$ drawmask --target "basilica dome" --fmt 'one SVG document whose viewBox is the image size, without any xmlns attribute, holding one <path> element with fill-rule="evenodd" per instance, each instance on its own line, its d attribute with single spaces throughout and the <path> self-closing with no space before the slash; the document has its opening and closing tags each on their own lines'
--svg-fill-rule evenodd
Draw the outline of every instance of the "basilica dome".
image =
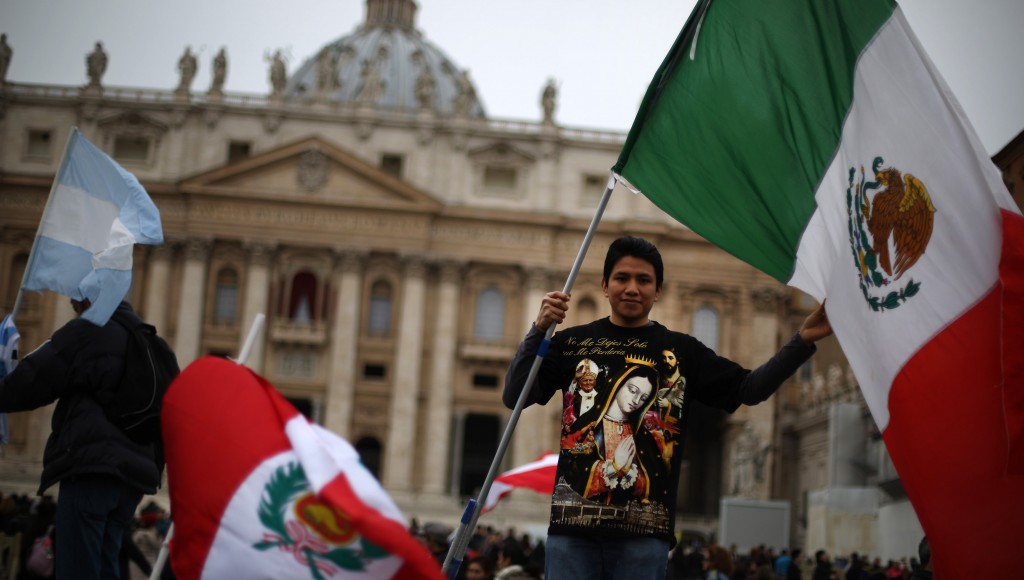
<svg viewBox="0 0 1024 580">
<path fill-rule="evenodd" d="M 354 32 L 329 43 L 302 63 L 288 79 L 284 92 L 284 97 L 348 103 L 376 108 L 415 111 L 432 111 L 440 115 L 458 114 L 469 117 L 484 117 L 485 113 L 474 86 L 466 72 L 415 29 L 416 3 L 412 0 L 366 0 L 366 20 Z"/>
</svg>

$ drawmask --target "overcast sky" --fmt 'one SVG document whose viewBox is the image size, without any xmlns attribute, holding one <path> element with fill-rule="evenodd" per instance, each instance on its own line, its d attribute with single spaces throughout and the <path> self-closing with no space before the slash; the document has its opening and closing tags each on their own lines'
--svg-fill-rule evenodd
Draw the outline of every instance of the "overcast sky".
<svg viewBox="0 0 1024 580">
<path fill-rule="evenodd" d="M 547 78 L 554 78 L 560 85 L 557 121 L 568 126 L 628 130 L 647 85 L 692 8 L 695 0 L 418 0 L 417 27 L 460 67 L 468 68 L 490 117 L 535 120 L 540 119 L 539 94 Z M 289 72 L 328 43 L 352 32 L 364 17 L 364 0 L 0 0 L 0 32 L 5 32 L 15 53 L 6 78 L 10 81 L 76 85 L 86 83 L 84 59 L 97 40 L 102 41 L 110 58 L 103 84 L 172 89 L 178 81 L 176 63 L 187 44 L 199 52 L 200 69 L 192 90 L 205 91 L 210 83 L 210 60 L 220 47 L 227 47 L 228 61 L 227 92 L 268 93 L 266 53 L 280 48 L 290 55 Z M 1024 75 L 1020 67 L 1024 48 L 1024 0 L 905 0 L 900 4 L 916 33 L 959 100 L 991 155 L 1024 129 Z"/>
</svg>

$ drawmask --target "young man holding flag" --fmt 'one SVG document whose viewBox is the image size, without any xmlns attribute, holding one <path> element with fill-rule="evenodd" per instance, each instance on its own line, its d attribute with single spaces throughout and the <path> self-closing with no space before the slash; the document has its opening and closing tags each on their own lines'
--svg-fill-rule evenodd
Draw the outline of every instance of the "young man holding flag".
<svg viewBox="0 0 1024 580">
<path fill-rule="evenodd" d="M 0 380 L 0 412 L 27 411 L 57 402 L 53 417 L 53 431 L 46 444 L 39 494 L 59 482 L 56 522 L 56 573 L 58 578 L 117 578 L 119 573 L 118 555 L 124 530 L 130 524 L 142 495 L 155 493 L 161 479 L 163 456 L 159 440 L 135 441 L 110 421 L 95 394 L 107 388 L 115 392 L 125 368 L 126 347 L 130 339 L 126 328 L 114 320 L 98 327 L 81 316 L 90 306 L 89 301 L 71 301 L 79 317 L 67 323 L 40 347 L 22 359 L 10 375 Z M 139 324 L 139 319 L 126 301 L 117 307 L 115 316 Z"/>
<path fill-rule="evenodd" d="M 663 578 L 674 536 L 676 494 L 689 399 L 694 399 L 732 413 L 742 404 L 755 405 L 765 400 L 815 352 L 814 342 L 833 333 L 822 306 L 812 313 L 795 336 L 769 361 L 752 371 L 716 354 L 691 336 L 670 330 L 648 317 L 663 288 L 664 272 L 661 256 L 656 247 L 645 239 L 626 236 L 613 241 L 605 258 L 602 287 L 611 307 L 612 316 L 555 333 L 526 403 L 546 403 L 555 392 L 568 390 L 581 358 L 593 359 L 602 370 L 598 379 L 602 384 L 594 407 L 563 427 L 546 553 L 545 578 Z M 564 321 L 571 297 L 563 292 L 549 292 L 543 300 L 535 323 L 521 344 L 507 374 L 503 402 L 513 409 L 523 388 L 532 361 L 549 326 Z M 669 396 L 658 370 L 667 350 L 675 354 L 676 389 L 681 389 L 683 405 L 660 405 L 660 399 Z"/>
</svg>

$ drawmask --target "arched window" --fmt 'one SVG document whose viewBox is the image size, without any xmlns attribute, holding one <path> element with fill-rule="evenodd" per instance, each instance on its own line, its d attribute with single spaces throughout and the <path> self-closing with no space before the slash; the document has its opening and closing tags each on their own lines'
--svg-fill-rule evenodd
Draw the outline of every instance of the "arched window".
<svg viewBox="0 0 1024 580">
<path fill-rule="evenodd" d="M 478 295 L 477 300 L 474 333 L 474 337 L 481 340 L 490 341 L 503 339 L 504 333 L 504 323 L 505 297 L 503 292 L 497 288 L 492 286 L 483 289 Z"/>
<path fill-rule="evenodd" d="M 239 290 L 238 275 L 234 269 L 224 268 L 218 272 L 216 280 L 216 291 L 214 299 L 214 324 L 229 326 L 236 324 L 237 314 L 237 306 Z"/>
<path fill-rule="evenodd" d="M 303 325 L 309 325 L 315 318 L 314 314 L 317 304 L 317 277 L 306 270 L 295 275 L 292 280 L 288 316 L 294 324 Z"/>
<path fill-rule="evenodd" d="M 694 312 L 693 319 L 693 336 L 709 348 L 717 352 L 719 349 L 719 314 L 713 307 L 705 305 L 700 307 Z"/>
<path fill-rule="evenodd" d="M 382 446 L 379 440 L 373 437 L 362 437 L 356 442 L 354 446 L 364 466 L 376 477 L 380 480 L 380 471 L 382 456 Z"/>
<path fill-rule="evenodd" d="M 369 324 L 368 331 L 371 336 L 378 336 L 385 337 L 391 335 L 392 317 L 392 292 L 391 285 L 387 282 L 383 280 L 378 280 L 373 284 L 370 294 L 370 301 Z"/>
</svg>

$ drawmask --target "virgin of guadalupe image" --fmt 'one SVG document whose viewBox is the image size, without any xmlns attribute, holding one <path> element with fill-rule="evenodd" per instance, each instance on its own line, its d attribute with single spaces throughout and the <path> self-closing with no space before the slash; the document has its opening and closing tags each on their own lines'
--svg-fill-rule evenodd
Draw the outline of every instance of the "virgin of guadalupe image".
<svg viewBox="0 0 1024 580">
<path fill-rule="evenodd" d="M 662 499 L 663 492 L 651 489 L 652 477 L 655 481 L 667 479 L 659 476 L 667 468 L 654 437 L 644 425 L 644 416 L 654 403 L 659 377 L 653 361 L 627 357 L 625 369 L 610 378 L 604 391 L 600 393 L 594 407 L 580 416 L 561 439 L 561 451 L 571 459 L 564 475 L 567 483 L 578 493 L 589 500 L 609 505 L 624 505 L 631 500 Z"/>
</svg>

